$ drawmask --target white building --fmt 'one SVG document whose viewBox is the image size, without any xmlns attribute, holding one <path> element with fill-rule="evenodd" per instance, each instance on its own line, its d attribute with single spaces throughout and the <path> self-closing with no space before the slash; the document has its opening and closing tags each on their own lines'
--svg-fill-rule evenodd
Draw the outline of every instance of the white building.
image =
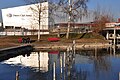
<svg viewBox="0 0 120 80">
<path fill-rule="evenodd" d="M 16 7 L 2 9 L 3 26 L 3 27 L 7 29 L 11 28 L 9 29 L 15 29 L 19 27 L 20 28 L 22 28 L 30 30 L 38 30 L 39 28 L 38 22 L 39 16 L 38 12 L 36 11 L 40 10 L 36 7 L 40 4 L 30 4 L 32 5 L 28 5 Z M 49 10 L 49 3 L 47 2 L 43 2 L 45 3 L 41 3 L 41 11 L 40 15 L 41 13 L 40 29 L 43 30 L 48 30 L 51 26 L 52 24 L 53 26 L 51 19 L 50 21 Z"/>
<path fill-rule="evenodd" d="M 107 28 L 111 27 L 120 26 L 120 23 L 118 22 L 113 22 L 109 23 L 106 23 L 105 26 Z"/>
</svg>

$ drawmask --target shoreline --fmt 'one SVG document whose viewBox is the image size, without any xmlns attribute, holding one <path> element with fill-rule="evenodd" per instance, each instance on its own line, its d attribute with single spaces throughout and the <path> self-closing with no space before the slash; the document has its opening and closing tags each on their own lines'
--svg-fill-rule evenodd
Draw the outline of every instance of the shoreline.
<svg viewBox="0 0 120 80">
<path fill-rule="evenodd" d="M 75 43 L 77 44 L 67 43 L 68 44 L 64 43 L 62 44 L 50 44 L 44 45 L 46 44 L 38 45 L 39 44 L 35 45 L 36 44 L 33 45 L 35 50 L 65 50 L 69 49 L 67 48 L 72 49 L 73 45 L 74 46 L 76 50 L 83 49 L 91 49 L 98 48 L 98 49 L 111 47 L 112 46 L 108 43 L 103 43 L 105 44 L 101 43 Z"/>
<path fill-rule="evenodd" d="M 0 49 L 2 49 L 6 48 L 19 46 L 27 44 L 32 45 L 34 49 L 39 50 L 48 50 L 46 49 L 51 50 L 67 50 L 65 49 L 70 48 L 74 46 L 76 50 L 77 49 L 93 49 L 97 47 L 98 48 L 107 48 L 112 46 L 107 40 L 99 39 L 75 39 L 77 40 L 69 39 L 61 39 L 60 41 L 52 42 L 48 41 L 46 37 L 44 40 L 44 38 L 39 41 L 37 41 L 37 40 L 34 35 L 33 37 L 32 35 L 31 40 L 34 42 L 28 43 L 22 43 L 18 42 L 19 36 L 15 37 L 17 36 L 9 36 L 7 37 L 1 37 L 0 39 L 1 43 L 0 45 Z"/>
</svg>

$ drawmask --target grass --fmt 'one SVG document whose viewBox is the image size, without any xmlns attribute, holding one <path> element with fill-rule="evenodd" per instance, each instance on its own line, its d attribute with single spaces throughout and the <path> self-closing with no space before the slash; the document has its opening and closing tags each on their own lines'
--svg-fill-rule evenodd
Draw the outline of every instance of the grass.
<svg viewBox="0 0 120 80">
<path fill-rule="evenodd" d="M 74 33 L 70 33 L 69 36 L 69 40 L 72 39 L 104 39 L 104 37 L 98 34 L 94 33 L 80 33 L 82 34 Z M 35 35 L 31 35 L 29 36 L 9 36 L 0 38 L 0 40 L 4 39 L 6 42 L 6 40 L 9 41 L 15 41 L 19 38 L 24 38 L 22 37 L 26 38 L 29 37 L 30 39 L 37 40 L 37 37 L 39 36 Z M 47 34 L 45 35 L 41 35 L 40 38 L 42 40 L 47 40 L 47 38 L 53 37 L 57 37 L 57 34 Z M 66 34 L 61 34 L 60 37 L 60 39 L 66 39 Z"/>
<path fill-rule="evenodd" d="M 106 40 L 104 40 L 104 37 L 98 34 L 94 33 L 87 33 L 83 34 L 85 33 L 80 34 L 74 33 L 70 33 L 69 38 L 70 39 L 66 39 L 66 34 L 62 34 L 60 35 L 60 39 L 59 44 L 68 43 L 74 41 L 72 40 L 76 40 L 76 42 L 81 43 L 89 43 L 102 42 L 106 42 Z M 29 37 L 30 39 L 36 41 L 32 43 L 35 44 L 33 43 L 37 44 L 35 43 L 42 44 L 46 44 L 44 45 L 49 44 L 53 43 L 51 41 L 50 43 L 47 39 L 47 38 L 52 37 L 57 37 L 57 34 L 50 34 L 48 35 L 41 35 L 40 38 L 41 36 L 39 43 L 37 40 L 38 35 L 37 37 L 37 35 L 27 36 L 10 36 L 0 37 L 0 48 L 8 47 L 20 45 L 22 44 L 18 42 L 18 39 L 23 37 L 26 38 L 24 37 Z"/>
<path fill-rule="evenodd" d="M 69 39 L 104 39 L 104 37 L 98 34 L 94 33 L 78 33 L 80 34 L 76 33 L 70 33 L 69 35 Z M 61 38 L 65 39 L 66 38 L 66 34 L 61 34 L 60 37 Z"/>
</svg>

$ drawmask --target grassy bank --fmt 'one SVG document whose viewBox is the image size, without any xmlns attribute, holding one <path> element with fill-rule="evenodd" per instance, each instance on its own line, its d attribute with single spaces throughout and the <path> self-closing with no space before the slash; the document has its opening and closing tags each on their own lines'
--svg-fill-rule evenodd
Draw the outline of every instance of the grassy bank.
<svg viewBox="0 0 120 80">
<path fill-rule="evenodd" d="M 24 38 L 28 37 L 33 41 L 32 44 L 36 45 L 45 44 L 43 45 L 53 44 L 55 43 L 54 42 L 50 42 L 46 39 L 52 37 L 57 37 L 57 35 L 55 34 L 51 34 L 47 35 L 41 35 L 40 41 L 38 43 L 37 39 L 37 35 L 27 36 L 8 36 L 0 37 L 0 48 L 4 48 L 8 47 L 17 46 L 22 44 L 24 43 L 19 43 L 18 40 L 20 38 Z M 108 41 L 104 40 L 104 37 L 94 33 L 87 33 L 77 34 L 73 33 L 75 34 L 70 34 L 69 39 L 67 39 L 65 38 L 65 34 L 60 35 L 60 41 L 59 41 L 56 43 L 55 44 L 60 44 L 72 43 L 73 40 L 76 40 L 76 43 L 82 43 L 80 44 L 85 43 L 108 43 L 106 42 Z"/>
</svg>

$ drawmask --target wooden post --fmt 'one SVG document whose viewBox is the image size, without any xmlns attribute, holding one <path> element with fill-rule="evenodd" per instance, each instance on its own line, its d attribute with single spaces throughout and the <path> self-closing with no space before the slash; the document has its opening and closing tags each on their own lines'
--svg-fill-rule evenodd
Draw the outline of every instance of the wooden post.
<svg viewBox="0 0 120 80">
<path fill-rule="evenodd" d="M 75 40 L 73 40 L 73 52 L 75 55 Z"/>
<path fill-rule="evenodd" d="M 113 50 L 114 51 L 113 53 L 115 56 L 115 52 L 116 40 L 116 30 L 114 26 L 114 39 Z"/>
<path fill-rule="evenodd" d="M 62 75 L 62 56 L 60 56 L 60 63 L 61 73 Z"/>
<path fill-rule="evenodd" d="M 108 41 L 109 37 L 109 32 L 107 30 L 106 38 Z"/>
<path fill-rule="evenodd" d="M 16 71 L 16 80 L 19 80 L 19 73 L 20 72 Z"/>
<path fill-rule="evenodd" d="M 15 35 L 15 25 L 14 27 L 14 37 Z"/>
<path fill-rule="evenodd" d="M 60 29 L 58 25 L 58 37 L 60 37 Z"/>
<path fill-rule="evenodd" d="M 66 58 L 66 53 L 64 51 L 64 66 L 63 66 L 65 69 L 65 58 L 66 60 L 65 56 Z"/>
<path fill-rule="evenodd" d="M 53 66 L 53 80 L 55 80 L 55 71 L 56 73 L 55 69 L 55 65 L 56 65 L 54 61 Z"/>
<path fill-rule="evenodd" d="M 116 50 L 116 46 L 114 44 L 113 46 L 113 54 L 115 57 Z"/>
</svg>

